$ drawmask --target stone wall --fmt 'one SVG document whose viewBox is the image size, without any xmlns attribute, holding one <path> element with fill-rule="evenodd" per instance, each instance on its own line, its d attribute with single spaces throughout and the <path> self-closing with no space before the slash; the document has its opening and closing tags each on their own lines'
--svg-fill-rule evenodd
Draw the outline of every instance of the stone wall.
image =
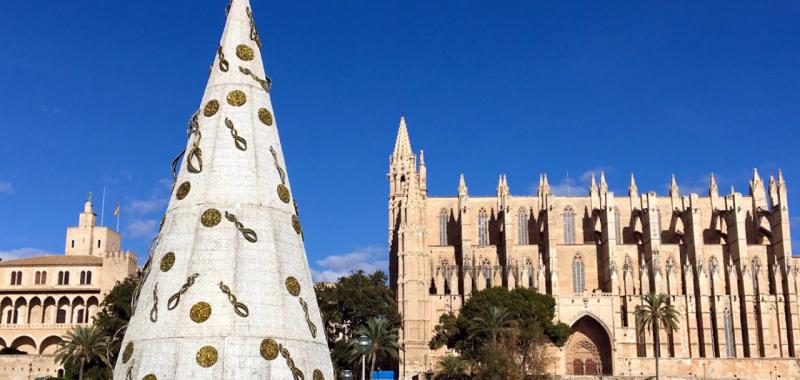
<svg viewBox="0 0 800 380">
<path fill-rule="evenodd" d="M 55 355 L 0 355 L 0 378 L 6 380 L 27 380 L 41 378 L 54 377 L 58 377 L 58 372 L 62 367 L 55 363 Z"/>
</svg>

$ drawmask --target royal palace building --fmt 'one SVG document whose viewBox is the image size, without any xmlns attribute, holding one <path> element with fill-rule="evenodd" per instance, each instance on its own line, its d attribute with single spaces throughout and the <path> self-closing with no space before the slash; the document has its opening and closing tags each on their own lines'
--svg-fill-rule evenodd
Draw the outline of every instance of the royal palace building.
<svg viewBox="0 0 800 380">
<path fill-rule="evenodd" d="M 721 194 L 712 175 L 707 195 L 681 194 L 674 177 L 667 195 L 639 191 L 632 175 L 627 194 L 619 196 L 609 191 L 604 174 L 592 179 L 587 196 L 554 196 L 546 175 L 541 175 L 536 195 L 511 196 L 505 176 L 501 176 L 494 196 L 470 196 L 463 175 L 459 182 L 456 196 L 436 197 L 427 195 L 425 157 L 412 151 L 405 121 L 401 120 L 388 175 L 390 191 L 389 202 L 390 279 L 402 317 L 400 379 L 425 378 L 420 375 L 433 370 L 446 349 L 434 351 L 428 347 L 441 314 L 458 310 L 472 292 L 490 287 L 531 288 L 556 298 L 556 318 L 572 327 L 573 333 L 563 348 L 549 347 L 553 373 L 563 376 L 580 375 L 648 376 L 654 374 L 654 334 L 637 334 L 635 311 L 645 293 L 664 293 L 680 314 L 679 329 L 671 334 L 660 331 L 661 374 L 678 378 L 797 378 L 800 374 L 797 357 L 800 346 L 800 328 L 798 296 L 800 258 L 792 258 L 786 183 L 780 171 L 765 184 L 755 170 L 746 195 L 734 192 Z"/>
<path fill-rule="evenodd" d="M 73 327 L 92 323 L 92 317 L 98 313 L 103 298 L 116 283 L 137 272 L 137 258 L 134 253 L 121 250 L 121 238 L 119 233 L 110 228 L 97 226 L 91 199 L 85 203 L 83 212 L 79 216 L 78 226 L 67 228 L 65 250 L 65 255 L 39 256 L 0 262 L 0 347 L 24 351 L 25 355 L 0 355 L 0 379 L 32 379 L 58 375 L 61 368 L 54 360 L 54 353 L 61 341 L 61 336 Z"/>
</svg>

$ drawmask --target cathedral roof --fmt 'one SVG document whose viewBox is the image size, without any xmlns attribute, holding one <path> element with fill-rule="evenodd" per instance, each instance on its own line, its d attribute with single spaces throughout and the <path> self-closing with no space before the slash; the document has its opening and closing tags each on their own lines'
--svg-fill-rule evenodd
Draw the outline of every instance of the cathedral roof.
<svg viewBox="0 0 800 380">
<path fill-rule="evenodd" d="M 334 378 L 330 357 L 303 243 L 303 232 L 285 162 L 271 100 L 271 81 L 265 71 L 261 56 L 262 46 L 249 0 L 232 0 L 227 9 L 227 19 L 219 47 L 214 47 L 215 57 L 199 109 L 190 119 L 186 153 L 178 168 L 173 194 L 134 300 L 135 310 L 122 343 L 123 352 L 115 368 L 115 378 L 178 378 L 249 379 Z"/>
<path fill-rule="evenodd" d="M 95 256 L 77 256 L 47 255 L 4 261 L 0 261 L 0 267 L 36 266 L 67 266 L 71 265 L 78 266 L 97 266 L 102 265 L 103 259 Z"/>
<path fill-rule="evenodd" d="M 408 157 L 413 154 L 413 150 L 412 150 L 404 116 L 401 116 L 398 129 L 395 146 L 393 156 L 403 156 Z"/>
</svg>

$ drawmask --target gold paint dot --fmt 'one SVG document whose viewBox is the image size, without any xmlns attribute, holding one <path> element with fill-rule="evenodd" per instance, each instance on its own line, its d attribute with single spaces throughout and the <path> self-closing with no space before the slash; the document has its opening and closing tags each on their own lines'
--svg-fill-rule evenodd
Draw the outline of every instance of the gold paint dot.
<svg viewBox="0 0 800 380">
<path fill-rule="evenodd" d="M 160 262 L 160 268 L 162 272 L 166 272 L 170 270 L 174 264 L 175 260 L 175 256 L 174 252 L 167 252 L 162 258 Z"/>
<path fill-rule="evenodd" d="M 302 234 L 302 227 L 300 223 L 299 219 L 296 215 L 292 215 L 292 225 L 297 234 Z"/>
<path fill-rule="evenodd" d="M 272 126 L 273 124 L 273 118 L 272 114 L 268 109 L 264 108 L 260 108 L 258 112 L 258 116 L 262 123 L 263 123 L 268 126 Z"/>
<path fill-rule="evenodd" d="M 251 61 L 254 57 L 254 53 L 253 49 L 246 45 L 242 44 L 241 44 L 237 46 L 236 50 L 236 54 L 241 60 L 246 61 Z"/>
<path fill-rule="evenodd" d="M 209 303 L 203 302 L 199 302 L 193 305 L 190 311 L 190 316 L 191 320 L 197 323 L 201 323 L 207 320 L 210 316 L 212 311 Z"/>
<path fill-rule="evenodd" d="M 245 93 L 239 90 L 234 90 L 229 93 L 227 97 L 227 101 L 230 105 L 235 106 L 241 106 L 245 104 L 246 102 L 246 97 Z"/>
<path fill-rule="evenodd" d="M 299 281 L 294 277 L 291 276 L 286 278 L 285 283 L 286 288 L 289 293 L 294 296 L 298 296 L 300 294 L 301 288 Z"/>
<path fill-rule="evenodd" d="M 142 380 L 157 380 L 157 377 L 153 374 L 148 374 L 143 377 Z"/>
<path fill-rule="evenodd" d="M 280 183 L 277 187 L 277 193 L 279 197 L 280 200 L 285 203 L 289 203 L 290 199 L 290 193 L 288 189 L 285 185 L 281 184 Z"/>
<path fill-rule="evenodd" d="M 189 193 L 191 188 L 191 186 L 190 182 L 186 181 L 180 184 L 176 192 L 176 197 L 179 201 L 180 200 L 184 199 Z"/>
<path fill-rule="evenodd" d="M 211 227 L 215 226 L 220 223 L 221 219 L 221 213 L 217 210 L 212 208 L 207 210 L 202 214 L 201 219 L 202 224 L 207 227 Z"/>
<path fill-rule="evenodd" d="M 196 357 L 196 361 L 201 367 L 206 368 L 213 366 L 216 362 L 218 358 L 218 352 L 214 347 L 210 346 L 204 346 L 197 352 Z"/>
<path fill-rule="evenodd" d="M 324 380 L 324 377 L 322 373 L 319 369 L 315 369 L 313 372 L 313 380 Z"/>
<path fill-rule="evenodd" d="M 219 101 L 215 100 L 217 99 L 213 99 L 206 103 L 206 104 L 203 111 L 204 116 L 209 117 L 210 117 L 216 114 L 219 109 L 220 106 Z"/>
<path fill-rule="evenodd" d="M 279 346 L 275 340 L 270 338 L 262 340 L 260 347 L 260 352 L 263 358 L 270 361 L 276 359 L 278 355 L 279 350 Z"/>
<path fill-rule="evenodd" d="M 127 363 L 131 358 L 132 354 L 133 354 L 134 346 L 132 342 L 128 342 L 128 343 L 125 347 L 122 358 L 123 364 Z"/>
</svg>

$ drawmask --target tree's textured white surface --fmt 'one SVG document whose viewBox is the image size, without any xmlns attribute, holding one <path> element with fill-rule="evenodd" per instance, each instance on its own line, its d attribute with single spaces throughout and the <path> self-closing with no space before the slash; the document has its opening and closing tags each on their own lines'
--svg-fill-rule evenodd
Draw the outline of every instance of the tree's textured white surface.
<svg viewBox="0 0 800 380">
<path fill-rule="evenodd" d="M 200 173 L 188 172 L 185 157 L 181 164 L 175 188 L 187 181 L 192 185 L 189 193 L 180 201 L 173 192 L 151 262 L 151 270 L 141 288 L 135 311 L 122 343 L 123 352 L 130 342 L 133 351 L 126 363 L 121 353 L 114 372 L 116 379 L 142 379 L 151 374 L 159 379 L 294 379 L 285 357 L 280 354 L 274 360 L 266 360 L 260 352 L 262 340 L 270 338 L 287 349 L 295 365 L 307 379 L 314 379 L 315 369 L 329 380 L 334 377 L 301 234 L 293 229 L 294 197 L 287 203 L 280 200 L 276 188 L 282 181 L 269 147 L 274 148 L 281 168 L 286 169 L 275 121 L 270 127 L 259 119 L 258 110 L 265 107 L 273 115 L 270 96 L 257 81 L 239 71 L 242 66 L 260 78 L 266 77 L 258 46 L 251 38 L 248 0 L 233 0 L 220 44 L 228 65 L 227 73 L 220 69 L 219 54 L 215 59 L 198 115 L 203 165 Z M 247 317 L 236 315 L 233 305 L 220 289 L 220 282 L 227 284 L 236 298 L 250 309 Z M 207 302 L 211 307 L 210 317 L 201 324 L 190 319 L 190 310 L 197 302 Z M 214 364 L 206 368 L 198 364 L 197 353 L 204 346 L 213 346 L 219 356 Z M 182 288 L 188 276 L 200 274 L 172 311 L 167 308 L 168 299 Z M 236 215 L 243 226 L 257 232 L 257 242 L 250 242 L 225 216 L 226 211 Z M 208 228 L 201 223 L 201 215 L 210 207 L 220 211 L 222 219 L 218 225 Z M 238 150 L 225 123 L 226 117 L 232 121 L 239 135 L 247 141 L 246 151 Z M 233 89 L 246 93 L 246 104 L 234 107 L 225 99 Z M 247 61 L 237 58 L 236 47 L 242 44 L 254 49 L 254 59 Z M 290 275 L 298 280 L 301 290 L 298 296 L 289 294 L 285 282 Z M 168 252 L 175 252 L 174 266 L 163 272 L 158 265 Z M 219 101 L 219 110 L 211 117 L 204 116 L 202 109 L 211 100 Z M 307 301 L 310 320 L 318 330 L 313 338 L 300 299 Z M 157 307 L 157 319 L 153 323 L 150 316 L 154 303 Z M 189 137 L 187 152 L 191 150 L 194 137 Z M 157 285 L 157 303 L 153 293 Z"/>
</svg>

